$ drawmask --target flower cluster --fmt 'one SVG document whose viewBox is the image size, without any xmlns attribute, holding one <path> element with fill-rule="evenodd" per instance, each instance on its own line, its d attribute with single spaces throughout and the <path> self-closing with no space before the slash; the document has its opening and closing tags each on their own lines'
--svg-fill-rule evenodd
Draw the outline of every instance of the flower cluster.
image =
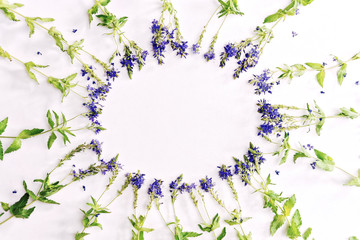
<svg viewBox="0 0 360 240">
<path fill-rule="evenodd" d="M 170 192 L 174 194 L 172 194 L 172 199 L 177 192 L 183 193 L 186 192 L 190 193 L 193 189 L 196 189 L 196 187 L 195 183 L 187 184 L 188 183 L 183 183 L 181 184 L 182 179 L 182 175 L 180 175 L 177 179 L 173 181 L 169 184 Z"/>
<path fill-rule="evenodd" d="M 98 140 L 94 139 L 90 142 L 91 148 L 91 150 L 95 152 L 97 155 L 101 155 L 102 151 L 102 145 L 101 147 L 102 142 L 101 144 Z"/>
<path fill-rule="evenodd" d="M 103 129 L 100 122 L 98 120 L 99 115 L 102 113 L 103 105 L 99 102 L 105 101 L 108 94 L 111 88 L 111 84 L 110 80 L 114 81 L 117 76 L 118 78 L 118 70 L 117 72 L 113 66 L 111 69 L 105 69 L 106 77 L 106 83 L 99 82 L 93 81 L 92 84 L 87 86 L 88 96 L 88 101 L 82 104 L 89 110 L 86 115 L 91 122 L 91 130 L 92 128 L 97 135 Z M 82 76 L 87 76 L 87 80 L 90 80 L 93 73 L 92 68 L 91 65 L 87 70 L 82 68 Z M 89 73 L 89 69 L 92 71 Z"/>
<path fill-rule="evenodd" d="M 170 31 L 167 27 L 160 23 L 156 20 L 153 20 L 152 23 L 151 31 L 153 35 L 152 40 L 151 42 L 154 54 L 153 55 L 157 60 L 160 65 L 164 63 L 163 58 L 165 57 L 164 54 L 167 45 L 170 44 L 171 48 L 175 51 L 177 51 L 177 55 L 181 57 L 187 57 L 185 56 L 189 54 L 186 51 L 188 47 L 187 43 L 186 41 L 182 41 L 178 38 L 175 39 L 174 35 L 176 30 L 178 29 L 174 29 Z"/>
<path fill-rule="evenodd" d="M 152 183 L 148 189 L 148 193 L 151 197 L 156 198 L 160 198 L 164 196 L 162 192 L 161 186 L 163 182 L 162 180 L 155 179 L 153 183 Z"/>
<path fill-rule="evenodd" d="M 211 190 L 214 186 L 213 181 L 212 183 L 212 178 L 208 178 L 206 175 L 206 177 L 200 180 L 199 179 L 200 184 L 200 188 L 206 192 L 212 191 Z"/>
<path fill-rule="evenodd" d="M 134 42 L 132 45 L 133 50 L 137 54 L 133 54 L 133 53 L 130 46 L 125 45 L 125 50 L 124 56 L 120 61 L 121 66 L 126 68 L 127 70 L 128 75 L 130 79 L 132 78 L 133 70 L 135 64 L 138 64 L 139 70 L 145 65 L 146 58 L 148 54 L 149 53 L 145 50 L 140 49 Z"/>
<path fill-rule="evenodd" d="M 254 85 L 252 86 L 256 86 L 255 90 L 255 94 L 259 95 L 267 93 L 270 93 L 271 95 L 272 91 L 271 90 L 274 84 L 273 82 L 268 82 L 269 79 L 271 79 L 272 75 L 270 70 L 269 69 L 265 69 L 262 74 L 258 75 L 252 75 L 255 77 L 249 81 L 249 83 Z M 280 84 L 280 81 L 278 81 L 277 84 Z"/>
<path fill-rule="evenodd" d="M 237 49 L 233 43 L 228 43 L 230 44 L 225 45 L 224 50 L 225 51 L 220 54 L 220 67 L 222 67 L 223 68 L 228 60 L 232 57 L 234 57 L 238 54 L 239 50 Z"/>
<path fill-rule="evenodd" d="M 121 164 L 117 162 L 116 158 L 112 158 L 110 161 L 106 162 L 104 160 L 100 160 L 101 163 L 102 173 L 104 175 L 108 172 L 113 172 L 118 169 L 122 169 L 122 165 Z"/>
<path fill-rule="evenodd" d="M 219 172 L 219 176 L 222 180 L 226 180 L 230 177 L 233 176 L 233 175 L 230 168 L 231 168 L 231 166 L 227 166 L 223 164 L 222 166 L 218 166 L 219 170 L 220 168 Z"/>
<path fill-rule="evenodd" d="M 234 175 L 240 175 L 241 178 L 245 185 L 245 186 L 251 182 L 251 176 L 254 172 L 259 173 L 260 171 L 260 166 L 265 160 L 261 151 L 251 143 L 250 144 L 247 154 L 243 156 L 245 160 L 241 161 L 239 159 L 235 158 L 234 159 L 236 163 L 235 168 Z"/>
<path fill-rule="evenodd" d="M 244 54 L 244 58 L 238 61 L 237 64 L 239 65 L 235 70 L 234 74 L 233 75 L 234 78 L 239 78 L 239 77 L 242 72 L 246 72 L 249 68 L 252 68 L 256 66 L 259 60 L 260 54 L 260 50 L 259 45 L 255 44 L 253 44 L 250 42 L 244 47 L 238 50 L 243 52 Z M 239 59 L 241 54 L 237 54 L 236 58 L 237 56 Z"/>
<path fill-rule="evenodd" d="M 133 173 L 133 176 L 131 176 L 130 183 L 134 188 L 139 189 L 141 188 L 145 180 L 144 176 L 146 175 L 144 174 L 142 174 L 138 172 L 139 173 Z M 130 176 L 130 174 L 127 174 L 127 176 Z"/>
<path fill-rule="evenodd" d="M 274 131 L 278 131 L 279 132 L 284 127 L 282 126 L 283 120 L 283 115 L 278 112 L 278 108 L 277 108 L 273 106 L 269 103 L 268 104 L 264 98 L 263 100 L 259 100 L 257 104 L 258 108 L 258 113 L 262 114 L 261 115 L 261 119 L 263 122 L 258 129 L 260 130 L 258 134 L 259 135 L 264 136 L 270 134 Z"/>
</svg>

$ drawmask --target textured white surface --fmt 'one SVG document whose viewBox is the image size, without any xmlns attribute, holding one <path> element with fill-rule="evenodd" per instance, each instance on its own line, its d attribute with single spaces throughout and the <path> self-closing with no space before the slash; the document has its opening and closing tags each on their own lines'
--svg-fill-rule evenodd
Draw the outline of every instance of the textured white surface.
<svg viewBox="0 0 360 240">
<path fill-rule="evenodd" d="M 224 69 L 218 68 L 218 62 L 207 63 L 198 55 L 191 55 L 186 59 L 180 59 L 168 50 L 164 66 L 158 66 L 151 56 L 141 72 L 135 70 L 133 80 L 128 79 L 123 68 L 109 95 L 101 121 L 108 130 L 97 136 L 104 144 L 104 157 L 109 158 L 118 153 L 124 166 L 124 173 L 140 170 L 147 175 L 146 187 L 154 177 L 163 179 L 168 183 L 182 173 L 186 182 L 196 181 L 206 175 L 214 177 L 218 189 L 231 208 L 232 199 L 226 185 L 217 178 L 217 166 L 223 163 L 232 164 L 232 156 L 242 157 L 250 140 L 266 151 L 272 151 L 266 142 L 256 136 L 259 122 L 255 104 L 260 97 L 253 95 L 253 87 L 247 84 L 248 78 L 266 68 L 272 69 L 285 63 L 289 64 L 309 62 L 331 62 L 331 53 L 346 60 L 359 50 L 360 35 L 357 30 L 359 2 L 355 0 L 342 1 L 328 0 L 316 0 L 310 5 L 300 9 L 300 15 L 289 18 L 275 28 L 275 37 L 266 48 L 258 66 L 235 81 L 231 77 L 235 65 L 230 63 Z M 329 173 L 311 169 L 308 162 L 299 160 L 296 165 L 289 163 L 278 167 L 279 159 L 269 156 L 263 167 L 263 177 L 271 172 L 273 181 L 277 184 L 274 188 L 286 196 L 297 194 L 296 207 L 300 209 L 304 229 L 312 226 L 314 239 L 345 239 L 353 235 L 360 237 L 358 222 L 360 193 L 358 188 L 341 186 L 349 179 L 338 171 Z M 45 114 L 48 109 L 64 112 L 66 116 L 73 116 L 83 111 L 80 98 L 73 93 L 60 104 L 60 94 L 46 83 L 46 79 L 39 76 L 41 85 L 37 85 L 29 78 L 21 65 L 0 59 L 0 119 L 10 117 L 6 135 L 16 135 L 22 128 L 47 128 Z M 29 220 L 13 219 L 0 228 L 0 240 L 30 239 L 39 240 L 73 239 L 74 233 L 82 229 L 80 208 L 84 209 L 91 196 L 99 196 L 107 182 L 107 178 L 96 176 L 70 186 L 53 197 L 57 201 L 62 202 L 60 206 L 37 204 L 35 211 Z M 24 141 L 20 151 L 7 155 L 0 165 L 0 201 L 15 202 L 23 193 L 21 180 L 26 180 L 33 190 L 38 185 L 31 183 L 32 179 L 43 177 L 65 153 L 78 144 L 94 138 L 93 133 L 79 132 L 78 137 L 73 139 L 71 145 L 63 146 L 61 141 L 56 142 L 50 152 L 46 147 L 47 135 Z M 354 84 L 360 79 L 359 62 L 349 63 L 348 76 L 341 87 L 337 83 L 335 71 L 330 71 L 326 77 L 324 89 L 320 88 L 316 82 L 314 73 L 306 74 L 289 85 L 284 83 L 274 89 L 273 94 L 265 97 L 273 102 L 302 107 L 314 100 L 328 113 L 333 115 L 339 107 L 353 107 L 360 110 L 360 87 Z M 108 59 L 114 48 L 112 39 L 103 34 L 106 30 L 88 24 L 86 12 L 93 1 L 55 1 L 33 0 L 18 11 L 29 16 L 54 17 L 56 26 L 70 42 L 85 37 L 85 48 L 103 59 Z M 37 29 L 33 37 L 28 40 L 28 30 L 24 22 L 10 22 L 0 13 L 0 46 L 23 60 L 52 65 L 43 71 L 53 76 L 66 76 L 81 69 L 78 63 L 70 64 L 68 56 L 60 52 L 54 43 L 42 29 Z M 332 156 L 337 164 L 355 175 L 360 164 L 359 158 L 360 128 L 359 120 L 344 120 L 327 120 L 320 138 L 313 131 L 299 130 L 291 134 L 293 146 L 299 143 L 310 143 Z M 217 54 L 226 43 L 242 40 L 252 35 L 252 31 L 268 15 L 287 5 L 287 0 L 268 1 L 264 0 L 240 1 L 241 8 L 246 14 L 242 17 L 229 17 L 221 32 L 217 46 Z M 144 48 L 150 50 L 151 35 L 150 31 L 151 21 L 160 16 L 160 1 L 154 0 L 113 1 L 108 8 L 118 16 L 126 15 L 130 18 L 125 27 L 126 35 Z M 268 209 L 262 209 L 263 199 L 238 183 L 244 215 L 254 218 L 243 225 L 247 232 L 251 230 L 254 239 L 286 239 L 284 230 L 280 231 L 273 238 L 268 234 L 272 215 Z M 131 215 L 132 192 L 128 190 L 111 208 L 113 213 L 99 217 L 105 230 L 91 229 L 91 235 L 86 239 L 130 239 L 130 224 L 126 217 Z M 191 44 L 196 41 L 203 25 L 217 6 L 217 1 L 193 0 L 189 1 L 173 1 L 181 22 L 182 33 Z M 192 204 L 188 197 L 182 196 L 178 202 L 180 218 L 186 230 L 197 230 L 198 217 Z M 156 211 L 151 211 L 146 225 L 158 230 L 147 235 L 145 239 L 172 239 Z M 203 47 L 204 51 L 221 21 L 214 20 L 205 37 Z M 80 155 L 74 163 L 79 167 L 88 165 L 87 155 Z M 211 216 L 218 212 L 225 217 L 225 213 L 208 199 Z M 164 208 L 165 215 L 171 222 L 172 216 L 167 198 Z M 140 209 L 146 205 L 147 198 L 144 188 L 140 198 Z M 76 128 L 86 125 L 83 120 L 70 124 Z M 103 200 L 110 199 L 115 194 L 114 189 Z M 229 227 L 229 236 L 225 239 L 235 239 Z M 298 36 L 292 38 L 292 31 L 298 32 Z M 211 239 L 209 234 L 198 239 Z M 281 171 L 279 176 L 274 174 L 275 169 Z M 117 186 L 124 180 L 120 177 Z M 72 33 L 72 29 L 79 29 L 76 33 Z M 81 190 L 84 184 L 87 191 Z M 11 144 L 3 140 L 4 145 Z M 43 55 L 36 55 L 39 50 Z"/>
</svg>

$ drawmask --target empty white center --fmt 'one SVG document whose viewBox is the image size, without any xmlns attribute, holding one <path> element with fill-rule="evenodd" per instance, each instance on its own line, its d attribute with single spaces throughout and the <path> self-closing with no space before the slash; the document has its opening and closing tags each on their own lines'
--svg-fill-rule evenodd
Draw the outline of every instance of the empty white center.
<svg viewBox="0 0 360 240">
<path fill-rule="evenodd" d="M 213 173 L 221 163 L 232 164 L 232 156 L 241 156 L 248 145 L 250 138 L 256 136 L 256 99 L 253 94 L 253 88 L 243 79 L 233 81 L 232 76 L 232 68 L 221 69 L 217 66 L 217 62 L 207 63 L 199 56 L 190 56 L 186 59 L 180 59 L 171 56 L 165 59 L 166 65 L 158 66 L 152 61 L 139 72 L 135 68 L 133 81 L 123 78 L 114 83 L 113 88 L 105 105 L 102 121 L 107 130 L 102 133 L 101 137 L 106 144 L 106 148 L 113 153 L 119 153 L 119 159 L 125 166 L 125 170 L 129 172 L 140 170 L 148 176 L 169 180 L 186 171 L 188 179 L 199 178 Z M 121 71 L 126 72 L 123 67 Z"/>
</svg>

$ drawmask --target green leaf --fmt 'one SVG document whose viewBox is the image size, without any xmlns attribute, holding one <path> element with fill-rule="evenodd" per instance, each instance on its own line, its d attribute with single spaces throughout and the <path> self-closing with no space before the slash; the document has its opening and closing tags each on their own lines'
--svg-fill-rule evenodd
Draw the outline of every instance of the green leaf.
<svg viewBox="0 0 360 240">
<path fill-rule="evenodd" d="M 41 202 L 42 202 L 50 204 L 55 204 L 59 205 L 61 204 L 57 202 L 50 199 L 48 199 L 44 197 L 41 197 L 37 199 Z"/>
<path fill-rule="evenodd" d="M 20 21 L 17 19 L 16 18 L 15 14 L 7 10 L 6 8 L 2 7 L 1 6 L 3 4 L 0 4 L 0 11 L 1 10 L 3 11 L 6 17 L 13 21 Z"/>
<path fill-rule="evenodd" d="M 47 65 L 38 65 L 34 63 L 31 60 L 30 62 L 24 63 L 24 65 L 28 74 L 30 78 L 34 80 L 39 84 L 39 83 L 35 75 L 31 70 L 36 67 L 43 68 L 45 68 L 49 66 Z"/>
<path fill-rule="evenodd" d="M 93 18 L 93 16 L 92 15 L 97 13 L 98 11 L 98 5 L 96 4 L 94 4 L 93 7 L 91 7 L 88 11 L 89 20 L 89 24 L 92 22 Z"/>
<path fill-rule="evenodd" d="M 8 117 L 5 118 L 5 119 L 0 122 L 0 135 L 4 132 L 7 126 L 8 121 Z"/>
<path fill-rule="evenodd" d="M 285 216 L 289 216 L 291 212 L 291 211 L 294 206 L 296 202 L 296 199 L 295 195 L 292 195 L 284 204 L 284 212 Z"/>
<path fill-rule="evenodd" d="M 38 135 L 44 131 L 44 129 L 39 129 L 35 128 L 30 130 L 26 129 L 19 133 L 18 138 L 23 139 L 27 139 L 34 136 Z"/>
<path fill-rule="evenodd" d="M 4 211 L 7 212 L 10 208 L 10 207 L 8 203 L 1 202 L 1 205 Z"/>
<path fill-rule="evenodd" d="M 10 54 L 0 47 L 0 56 L 8 59 L 11 61 L 12 61 L 11 56 Z"/>
<path fill-rule="evenodd" d="M 348 182 L 345 184 L 343 185 L 352 186 L 360 187 L 360 179 L 359 177 L 357 178 L 353 178 Z"/>
<path fill-rule="evenodd" d="M 102 230 L 103 230 L 102 225 L 100 223 L 94 222 L 90 224 L 90 227 L 98 227 Z"/>
<path fill-rule="evenodd" d="M 322 64 L 316 63 L 311 63 L 307 62 L 309 63 L 305 63 L 306 65 L 315 70 L 321 71 L 325 68 L 324 67 Z"/>
<path fill-rule="evenodd" d="M 0 143 L 0 160 L 3 160 L 4 155 L 4 151 L 1 140 Z"/>
<path fill-rule="evenodd" d="M 81 233 L 76 233 L 75 238 L 75 240 L 84 240 L 84 237 L 90 234 L 88 233 L 83 232 Z"/>
<path fill-rule="evenodd" d="M 6 149 L 5 154 L 6 154 L 19 150 L 21 147 L 21 140 L 19 138 L 15 138 L 11 145 Z"/>
<path fill-rule="evenodd" d="M 350 109 L 344 108 L 339 109 L 342 111 L 339 115 L 338 113 L 339 116 L 349 117 L 347 118 L 354 119 L 360 116 L 360 115 L 355 109 L 351 108 Z"/>
<path fill-rule="evenodd" d="M 279 8 L 278 12 L 277 12 L 274 14 L 270 15 L 267 17 L 265 19 L 263 23 L 269 23 L 274 22 L 286 15 L 286 12 L 284 10 L 280 9 Z"/>
<path fill-rule="evenodd" d="M 312 228 L 308 228 L 303 234 L 302 236 L 304 240 L 307 240 L 311 234 L 312 230 Z"/>
<path fill-rule="evenodd" d="M 55 134 L 53 131 L 49 137 L 47 144 L 49 150 L 51 148 L 54 142 L 57 138 L 56 134 Z"/>
<path fill-rule="evenodd" d="M 270 232 L 272 236 L 273 236 L 280 227 L 284 224 L 285 220 L 286 219 L 284 215 L 275 215 L 272 222 L 271 223 L 270 228 Z"/>
<path fill-rule="evenodd" d="M 326 171 L 333 171 L 335 164 L 335 163 L 331 157 L 320 151 L 316 149 L 314 149 L 314 151 L 318 159 L 318 161 L 316 161 L 316 166 L 317 166 L 322 169 Z"/>
<path fill-rule="evenodd" d="M 187 238 L 188 237 L 198 237 L 202 235 L 202 233 L 190 232 L 183 232 L 183 237 Z"/>
<path fill-rule="evenodd" d="M 52 116 L 50 110 L 48 110 L 47 115 L 46 114 L 48 121 L 48 123 L 51 128 L 54 128 L 54 123 L 52 119 Z"/>
<path fill-rule="evenodd" d="M 99 0 L 98 2 L 103 6 L 105 6 L 109 4 L 110 2 L 110 0 Z"/>
<path fill-rule="evenodd" d="M 65 51 L 64 50 L 62 42 L 64 41 L 65 43 L 65 41 L 62 34 L 58 30 L 57 31 L 55 27 L 51 27 L 48 32 L 49 35 L 55 40 L 56 44 L 61 50 L 61 51 Z"/>
<path fill-rule="evenodd" d="M 226 228 L 224 227 L 221 233 L 217 238 L 217 240 L 222 240 L 226 235 Z"/>
<path fill-rule="evenodd" d="M 299 229 L 302 224 L 302 222 L 300 214 L 298 209 L 297 209 L 294 214 L 291 221 L 290 225 L 287 232 L 287 236 L 291 239 L 295 239 L 302 236 Z"/>
<path fill-rule="evenodd" d="M 9 209 L 11 214 L 15 216 L 13 217 L 20 218 L 25 218 L 25 219 L 29 217 L 34 210 L 36 208 L 34 207 L 30 209 L 24 209 L 27 203 L 29 198 L 29 194 L 27 193 L 25 193 L 18 202 L 17 202 L 11 206 L 10 207 Z"/>
<path fill-rule="evenodd" d="M 344 79 L 346 75 L 347 68 L 347 64 L 345 63 L 343 63 L 337 73 L 337 76 L 339 84 L 342 85 Z"/>
<path fill-rule="evenodd" d="M 357 237 L 353 236 L 351 238 L 350 236 L 348 240 L 359 240 Z"/>
<path fill-rule="evenodd" d="M 30 197 L 34 200 L 38 199 L 37 198 L 35 194 L 33 193 L 35 192 L 33 192 L 27 188 L 27 185 L 25 181 L 23 181 L 23 185 L 26 193 L 28 193 Z"/>
<path fill-rule="evenodd" d="M 296 152 L 298 153 L 295 153 L 293 158 L 294 164 L 298 158 L 303 158 L 308 156 L 306 154 L 301 152 Z"/>
<path fill-rule="evenodd" d="M 302 5 L 305 6 L 312 3 L 314 1 L 312 0 L 302 0 Z"/>
<path fill-rule="evenodd" d="M 321 87 L 323 87 L 323 83 L 325 78 L 325 71 L 323 70 L 321 70 L 316 76 L 318 82 Z"/>
<path fill-rule="evenodd" d="M 281 160 L 280 163 L 280 165 L 286 162 L 287 158 L 289 154 L 289 149 L 286 149 L 284 155 Z"/>
</svg>

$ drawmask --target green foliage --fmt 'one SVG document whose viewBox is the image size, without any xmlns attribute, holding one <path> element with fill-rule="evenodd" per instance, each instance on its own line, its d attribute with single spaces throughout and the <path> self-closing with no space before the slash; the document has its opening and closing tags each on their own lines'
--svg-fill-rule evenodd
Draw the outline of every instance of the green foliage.
<svg viewBox="0 0 360 240">
<path fill-rule="evenodd" d="M 48 32 L 49 35 L 55 40 L 56 44 L 61 50 L 62 51 L 64 51 L 63 44 L 63 42 L 66 42 L 61 32 L 57 30 L 56 29 L 55 27 L 51 27 Z"/>
<path fill-rule="evenodd" d="M 30 37 L 34 34 L 35 30 L 35 27 L 34 22 L 38 20 L 42 22 L 51 22 L 55 20 L 53 18 L 49 18 L 33 17 L 25 17 L 25 21 L 30 30 L 29 37 Z"/>
<path fill-rule="evenodd" d="M 36 67 L 41 68 L 45 68 L 49 66 L 47 65 L 38 65 L 34 63 L 31 60 L 30 62 L 24 63 L 24 65 L 28 74 L 30 78 L 34 80 L 39 84 L 39 83 L 35 75 L 31 70 Z"/>
<path fill-rule="evenodd" d="M 304 158 L 309 157 L 305 154 L 306 153 L 298 152 L 294 154 L 293 158 L 294 164 L 298 158 Z"/>
<path fill-rule="evenodd" d="M 319 121 L 316 125 L 316 132 L 320 137 L 320 133 L 323 126 L 325 122 L 326 117 L 324 112 L 322 110 L 317 104 L 314 100 L 315 107 L 318 111 L 319 117 Z"/>
<path fill-rule="evenodd" d="M 193 238 L 198 237 L 202 235 L 202 233 L 190 232 L 183 232 L 183 228 L 179 223 L 178 225 L 178 221 L 177 221 L 175 229 L 175 234 L 174 236 L 175 240 L 188 240 L 188 238 Z"/>
<path fill-rule="evenodd" d="M 83 232 L 81 233 L 76 233 L 75 238 L 75 240 L 84 240 L 84 237 L 90 234 L 88 233 Z"/>
<path fill-rule="evenodd" d="M 60 78 L 49 77 L 48 79 L 48 83 L 50 83 L 52 85 L 62 93 L 62 99 L 68 95 L 73 87 L 77 86 L 77 84 L 71 82 L 76 78 L 77 74 L 78 73 L 75 73 L 65 78 L 59 79 Z"/>
<path fill-rule="evenodd" d="M 283 209 L 284 207 L 284 215 L 286 216 L 290 216 L 291 211 L 294 206 L 296 202 L 296 198 L 295 195 L 292 195 L 284 204 Z"/>
<path fill-rule="evenodd" d="M 21 218 L 26 219 L 31 215 L 35 208 L 35 207 L 29 209 L 25 209 L 26 206 L 29 199 L 29 194 L 27 193 L 25 193 L 18 202 L 17 202 L 10 206 L 9 210 L 12 215 L 17 218 Z"/>
<path fill-rule="evenodd" d="M 239 7 L 238 6 L 237 0 L 229 0 L 225 2 L 221 0 L 218 0 L 218 1 L 221 5 L 221 10 L 217 13 L 219 14 L 219 18 L 233 14 L 236 15 L 244 15 L 244 13 L 240 11 Z"/>
<path fill-rule="evenodd" d="M 8 59 L 11 61 L 12 61 L 11 56 L 11 55 L 2 48 L 0 46 L 0 56 Z"/>
<path fill-rule="evenodd" d="M 312 230 L 312 228 L 308 228 L 303 234 L 302 236 L 304 240 L 307 240 L 311 234 Z"/>
<path fill-rule="evenodd" d="M 54 111 L 52 111 L 48 110 L 47 115 L 46 114 L 48 121 L 50 127 L 51 135 L 50 134 L 47 144 L 49 150 L 52 146 L 55 140 L 57 139 L 56 132 L 60 133 L 60 135 L 62 135 L 65 146 L 68 141 L 70 144 L 69 135 L 74 136 L 76 135 L 72 133 L 72 132 L 70 127 L 67 127 L 67 120 L 64 114 L 62 113 L 61 112 L 62 122 L 60 122 L 60 118 L 58 114 Z"/>
<path fill-rule="evenodd" d="M 0 124 L 0 136 L 6 129 L 8 121 L 8 117 L 7 117 L 1 121 Z"/>
<path fill-rule="evenodd" d="M 285 16 L 286 16 L 287 12 L 281 9 L 280 9 L 275 13 L 274 14 L 267 16 L 269 17 L 266 17 L 263 23 L 269 23 L 274 22 L 280 19 Z"/>
<path fill-rule="evenodd" d="M 226 230 L 225 226 L 222 230 L 221 234 L 218 236 L 216 240 L 222 240 L 226 235 Z"/>
<path fill-rule="evenodd" d="M 343 63 L 342 65 L 341 63 L 341 66 L 337 73 L 338 83 L 341 85 L 342 84 L 344 79 L 346 75 L 347 68 L 347 64 Z"/>
<path fill-rule="evenodd" d="M 335 164 L 335 163 L 331 157 L 324 153 L 316 149 L 314 149 L 314 151 L 318 159 L 318 161 L 316 161 L 316 166 L 317 166 L 322 169 L 326 171 L 333 171 Z"/>
<path fill-rule="evenodd" d="M 285 79 L 288 78 L 291 80 L 295 77 L 293 76 L 299 77 L 303 75 L 306 71 L 307 69 L 304 65 L 300 64 L 296 64 L 289 66 L 285 64 L 284 65 L 282 68 L 278 67 L 278 69 L 282 71 L 282 74 L 277 78 L 281 79 Z"/>
<path fill-rule="evenodd" d="M 283 215 L 277 215 L 277 213 L 274 217 L 272 222 L 271 223 L 270 228 L 270 232 L 272 236 L 273 236 L 276 232 L 284 223 L 286 219 L 287 218 Z"/>
<path fill-rule="evenodd" d="M 1 202 L 1 205 L 4 211 L 7 212 L 10 208 L 10 207 L 8 203 Z"/>
<path fill-rule="evenodd" d="M 252 235 L 250 232 L 247 236 L 240 233 L 239 230 L 235 229 L 237 234 L 238 240 L 252 240 Z"/>
<path fill-rule="evenodd" d="M 291 239 L 295 239 L 302 236 L 299 229 L 302 224 L 302 222 L 299 210 L 297 209 L 294 214 L 291 221 L 290 225 L 287 231 L 287 236 Z"/>
<path fill-rule="evenodd" d="M 360 168 L 358 171 L 358 177 L 353 177 L 348 183 L 344 184 L 348 186 L 353 186 L 360 187 Z"/>
<path fill-rule="evenodd" d="M 146 219 L 145 216 L 139 215 L 141 216 L 137 217 L 133 213 L 132 218 L 128 218 L 131 224 L 136 231 L 132 230 L 132 240 L 137 240 L 144 239 L 144 235 L 145 231 L 147 233 L 154 231 L 154 229 L 143 227 L 144 224 Z"/>
<path fill-rule="evenodd" d="M 84 39 L 79 40 L 81 41 L 76 41 L 71 45 L 69 45 L 67 51 L 66 51 L 69 56 L 70 56 L 71 60 L 72 64 L 73 62 L 73 60 L 75 56 L 75 54 L 79 55 L 78 51 L 81 50 L 82 50 L 83 46 L 82 45 L 84 41 Z"/>
<path fill-rule="evenodd" d="M 341 113 L 338 114 L 338 116 L 349 117 L 347 118 L 354 119 L 360 116 L 360 112 L 359 114 L 354 108 L 346 109 L 348 108 L 341 108 Z"/>
<path fill-rule="evenodd" d="M 350 236 L 348 240 L 359 240 L 357 237 L 353 236 L 351 238 Z"/>
<path fill-rule="evenodd" d="M 27 139 L 34 136 L 41 134 L 44 130 L 45 129 L 39 129 L 35 128 L 30 130 L 26 129 L 20 132 L 20 133 L 14 140 L 10 146 L 6 149 L 5 154 L 7 154 L 16 151 L 20 149 L 22 144 L 21 141 L 23 139 Z"/>
<path fill-rule="evenodd" d="M 206 232 L 210 232 L 215 230 L 216 229 L 220 227 L 220 218 L 219 214 L 216 214 L 213 218 L 211 224 L 201 223 L 203 224 L 198 224 L 199 227 L 202 231 Z"/>
<path fill-rule="evenodd" d="M 15 138 L 11 145 L 6 149 L 5 154 L 6 154 L 19 150 L 21 147 L 21 140 L 19 138 Z"/>
</svg>

